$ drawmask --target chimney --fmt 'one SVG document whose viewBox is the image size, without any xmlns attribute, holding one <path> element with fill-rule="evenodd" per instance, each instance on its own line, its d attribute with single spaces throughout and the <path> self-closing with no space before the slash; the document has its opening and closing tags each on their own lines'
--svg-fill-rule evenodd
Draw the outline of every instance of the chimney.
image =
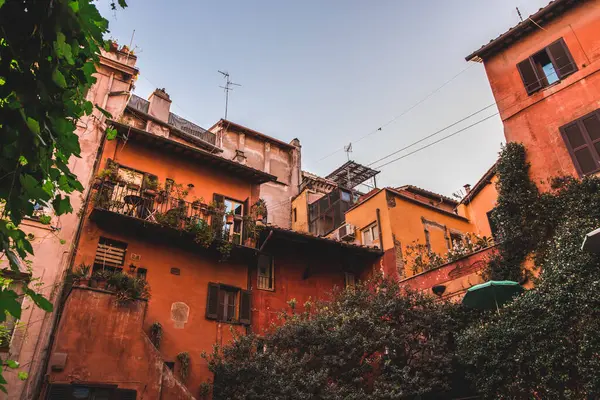
<svg viewBox="0 0 600 400">
<path fill-rule="evenodd" d="M 157 88 L 149 97 L 149 106 L 148 113 L 154 117 L 166 123 L 168 123 L 169 118 L 171 101 L 169 96 L 166 92 L 164 88 L 161 89 Z"/>
<path fill-rule="evenodd" d="M 462 187 L 464 187 L 466 193 L 468 194 L 471 190 L 471 186 L 470 184 L 466 184 Z"/>
</svg>

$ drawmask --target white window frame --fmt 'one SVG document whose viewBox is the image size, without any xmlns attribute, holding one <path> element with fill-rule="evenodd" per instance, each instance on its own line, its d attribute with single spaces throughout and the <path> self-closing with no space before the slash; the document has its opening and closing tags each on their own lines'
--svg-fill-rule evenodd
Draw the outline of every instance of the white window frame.
<svg viewBox="0 0 600 400">
<path fill-rule="evenodd" d="M 233 231 L 237 220 L 240 225 L 239 240 L 239 245 L 243 245 L 242 238 L 243 240 L 243 231 L 244 227 L 243 221 L 243 217 L 245 214 L 244 206 L 244 202 L 237 200 L 229 198 L 224 198 L 225 211 L 225 215 L 223 217 L 223 223 L 226 227 L 226 219 L 227 215 L 231 210 L 235 210 L 239 204 L 239 206 L 241 209 L 241 215 L 234 214 L 234 222 L 228 226 L 228 237 L 230 242 L 234 242 L 234 235 L 238 235 Z M 229 210 L 228 205 L 232 206 Z"/>
<path fill-rule="evenodd" d="M 378 248 L 382 248 L 379 241 L 379 228 L 377 222 L 373 222 L 373 223 L 362 229 L 361 228 L 361 232 L 362 244 L 368 246 L 374 246 Z M 367 238 L 367 232 L 371 238 L 369 241 Z"/>
</svg>

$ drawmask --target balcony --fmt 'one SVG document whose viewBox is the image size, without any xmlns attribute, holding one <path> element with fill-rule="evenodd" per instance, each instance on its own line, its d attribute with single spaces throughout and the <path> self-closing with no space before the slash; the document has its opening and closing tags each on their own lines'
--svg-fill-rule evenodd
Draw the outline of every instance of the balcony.
<svg viewBox="0 0 600 400">
<path fill-rule="evenodd" d="M 341 226 L 345 221 L 345 212 L 354 204 L 355 200 L 353 193 L 347 190 L 340 189 L 336 189 L 309 205 L 309 231 L 319 236 L 325 236 L 335 229 Z"/>
<path fill-rule="evenodd" d="M 193 239 L 188 241 L 192 243 L 199 243 L 208 248 L 212 246 L 213 242 L 229 242 L 240 247 L 254 247 L 255 222 L 249 216 L 233 215 L 225 215 L 225 209 L 219 206 L 211 206 L 197 201 L 191 202 L 168 195 L 166 191 L 156 191 L 145 189 L 141 189 L 137 186 L 108 180 L 103 180 L 97 184 L 96 191 L 93 198 L 93 210 L 90 218 L 100 225 L 104 222 L 107 227 L 115 226 L 114 218 L 124 218 L 132 222 L 134 226 L 143 226 L 150 229 L 166 231 Z M 118 227 L 125 226 L 119 223 Z"/>
</svg>

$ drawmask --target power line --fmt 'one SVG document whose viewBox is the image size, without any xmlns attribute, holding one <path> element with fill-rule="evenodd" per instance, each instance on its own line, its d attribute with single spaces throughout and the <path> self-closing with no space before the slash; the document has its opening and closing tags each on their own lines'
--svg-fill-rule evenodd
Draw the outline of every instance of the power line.
<svg viewBox="0 0 600 400">
<path fill-rule="evenodd" d="M 442 89 L 453 81 L 459 76 L 471 68 L 475 64 L 470 64 L 440 86 L 431 92 L 426 96 L 413 105 L 382 125 L 376 129 L 360 137 L 354 141 L 355 144 L 366 138 L 371 135 L 379 131 L 388 126 L 426 101 Z M 341 147 L 317 161 L 318 162 L 322 161 L 330 157 L 343 149 L 343 147 Z"/>
<path fill-rule="evenodd" d="M 439 134 L 440 133 L 468 119 L 469 119 L 477 114 L 482 112 L 488 109 L 496 104 L 495 102 L 483 108 L 478 110 L 471 114 L 443 128 L 431 134 L 408 145 L 385 156 L 366 165 L 370 166 L 388 158 L 402 151 L 407 149 L 428 139 Z"/>
<path fill-rule="evenodd" d="M 467 130 L 495 116 L 500 114 L 497 112 L 476 122 L 472 124 L 453 133 L 443 137 L 433 142 L 404 155 L 385 163 L 373 168 L 380 169 L 395 162 L 407 157 L 418 152 L 430 147 L 447 139 Z"/>
</svg>

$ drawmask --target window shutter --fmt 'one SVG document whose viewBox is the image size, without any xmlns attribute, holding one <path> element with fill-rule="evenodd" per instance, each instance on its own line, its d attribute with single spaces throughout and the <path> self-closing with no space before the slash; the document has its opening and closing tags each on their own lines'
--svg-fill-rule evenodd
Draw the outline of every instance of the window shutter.
<svg viewBox="0 0 600 400">
<path fill-rule="evenodd" d="M 226 306 L 225 301 L 225 290 L 222 290 L 219 286 L 219 289 L 217 299 L 217 320 L 222 321 L 224 320 L 224 310 Z"/>
<path fill-rule="evenodd" d="M 598 169 L 598 163 L 593 155 L 591 147 L 589 142 L 586 138 L 585 132 L 582 129 L 581 121 L 577 120 L 560 128 L 561 133 L 577 170 L 580 175 L 584 175 Z"/>
<path fill-rule="evenodd" d="M 222 215 L 218 214 L 213 214 L 211 217 L 211 225 L 216 238 L 221 239 L 223 238 L 223 224 Z M 225 200 L 223 195 L 218 194 L 214 193 L 213 196 L 213 202 L 218 205 L 222 207 Z"/>
<path fill-rule="evenodd" d="M 240 312 L 239 317 L 240 323 L 247 325 L 251 324 L 251 291 L 243 290 L 241 291 L 240 308 Z"/>
<path fill-rule="evenodd" d="M 98 243 L 94 262 L 97 266 L 120 267 L 124 265 L 127 245 L 126 243 L 115 241 L 101 237 Z"/>
<path fill-rule="evenodd" d="M 70 399 L 71 395 L 72 389 L 70 385 L 51 385 L 49 391 L 48 396 L 48 400 L 59 400 Z"/>
<path fill-rule="evenodd" d="M 529 58 L 517 64 L 518 69 L 527 92 L 527 94 L 531 94 L 538 90 L 542 87 L 542 82 L 538 75 L 534 66 L 530 58 Z"/>
<path fill-rule="evenodd" d="M 136 395 L 138 393 L 134 390 L 130 390 L 118 389 L 120 390 L 116 390 L 116 397 L 115 395 L 116 400 L 136 400 Z"/>
<path fill-rule="evenodd" d="M 563 39 L 562 38 L 557 41 L 549 45 L 547 48 L 549 55 L 553 63 L 559 79 L 561 79 L 577 71 L 577 67 L 573 60 L 569 51 Z"/>
<path fill-rule="evenodd" d="M 241 243 L 243 246 L 246 240 L 250 235 L 249 228 L 248 230 L 246 225 L 247 225 L 245 221 L 243 221 L 242 235 L 242 239 Z M 243 205 L 243 216 L 250 216 L 250 202 L 248 197 L 244 202 Z"/>
<path fill-rule="evenodd" d="M 219 301 L 219 285 L 214 283 L 209 283 L 208 288 L 207 300 L 206 311 L 206 319 L 218 319 Z"/>
</svg>

